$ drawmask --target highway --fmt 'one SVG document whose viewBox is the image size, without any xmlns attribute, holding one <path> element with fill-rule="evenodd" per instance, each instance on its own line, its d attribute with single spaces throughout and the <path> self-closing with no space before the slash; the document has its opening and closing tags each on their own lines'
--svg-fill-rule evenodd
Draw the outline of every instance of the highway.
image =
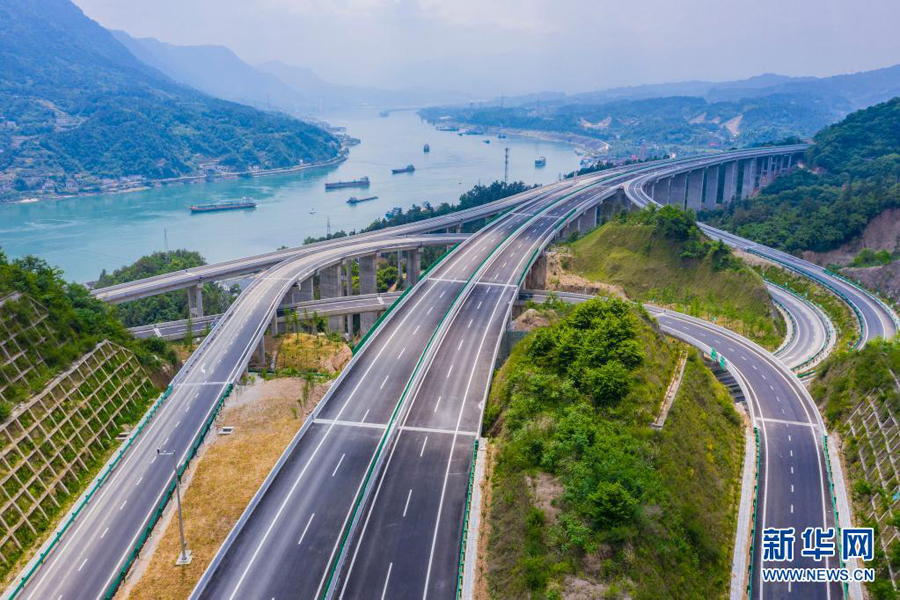
<svg viewBox="0 0 900 600">
<path fill-rule="evenodd" d="M 479 392 L 484 393 L 489 382 L 491 355 L 520 283 L 516 278 L 535 250 L 549 242 L 555 226 L 576 207 L 616 193 L 606 184 L 590 191 L 565 195 L 602 178 L 615 184 L 627 183 L 626 172 L 656 170 L 656 165 L 637 165 L 540 188 L 500 202 L 515 208 L 465 241 L 397 306 L 351 362 L 281 458 L 195 591 L 195 597 L 310 597 L 323 589 L 330 565 L 340 564 L 340 585 L 352 588 L 357 573 L 381 567 L 370 562 L 369 540 L 390 489 L 385 487 L 399 467 L 382 471 L 383 463 L 412 459 L 405 449 L 415 433 L 430 436 L 418 452 L 443 469 L 441 486 L 428 485 L 407 508 L 432 524 L 420 531 L 430 547 L 424 582 L 410 583 L 446 593 L 456 576 L 447 556 L 458 552 L 458 518 L 459 468 L 467 468 L 471 456 L 459 457 L 463 447 L 471 455 L 471 437 L 480 422 Z M 156 448 L 175 451 L 182 464 L 198 434 L 212 413 L 226 385 L 239 377 L 283 296 L 295 281 L 311 276 L 317 268 L 351 256 L 385 250 L 386 237 L 407 231 L 406 226 L 299 248 L 254 281 L 216 325 L 174 382 L 174 391 L 95 498 L 26 586 L 23 598 L 97 597 L 114 587 L 130 553 L 155 512 L 171 475 L 171 466 L 154 459 Z M 157 292 L 168 286 L 211 279 L 233 268 L 234 264 L 173 275 L 171 280 L 130 283 L 127 294 Z M 446 398 L 438 391 L 445 408 L 433 407 L 430 421 L 419 415 L 433 398 L 428 390 L 443 390 L 455 390 Z M 440 368 L 450 350 L 461 366 L 451 365 L 439 386 Z M 353 511 L 353 501 L 364 494 L 372 512 Z M 685 168 L 724 156 L 682 159 Z M 406 238 L 409 245 L 432 243 L 432 235 Z M 435 219 L 410 225 L 423 231 L 435 229 Z M 351 533 L 352 546 L 338 548 L 343 532 Z M 447 223 L 458 222 L 462 213 L 453 213 Z M 496 213 L 496 207 L 486 206 L 483 214 Z M 409 578 L 398 574 L 393 586 Z M 377 451 L 382 444 L 391 454 Z"/>
<path fill-rule="evenodd" d="M 447 454 L 458 455 L 465 446 L 470 455 L 481 411 L 463 392 L 477 372 L 486 386 L 492 366 L 491 354 L 478 350 L 497 346 L 488 333 L 500 334 L 506 310 L 517 295 L 518 283 L 509 281 L 508 271 L 524 264 L 557 218 L 533 214 L 542 206 L 556 202 L 551 214 L 563 214 L 590 196 L 611 193 L 606 189 L 565 196 L 566 189 L 510 212 L 462 244 L 396 308 L 364 351 L 356 355 L 357 364 L 345 371 L 326 396 L 323 407 L 307 431 L 296 437 L 193 593 L 196 598 L 274 598 L 318 596 L 325 589 L 329 567 L 341 559 L 340 536 L 358 515 L 352 512 L 354 499 L 363 492 L 368 468 L 375 463 L 380 439 L 399 421 L 399 433 L 390 453 L 393 457 L 415 439 L 424 464 L 439 465 L 437 478 L 445 478 Z M 408 516 L 427 514 L 427 492 L 440 504 L 443 485 L 420 487 L 423 497 L 409 498 Z M 453 559 L 432 585 L 456 588 L 455 546 L 441 543 L 438 550 Z M 456 391 L 431 393 L 435 376 Z M 395 540 L 408 545 L 412 541 L 399 534 Z M 437 530 L 433 525 L 418 532 L 425 535 Z M 432 413 L 427 420 L 417 416 L 421 410 Z M 297 493 L 302 489 L 317 489 L 317 494 Z M 464 334 L 452 347 L 461 327 Z M 452 350 L 455 360 L 447 360 L 447 352 Z M 395 584 L 407 576 L 398 572 Z M 448 507 L 445 518 L 455 518 Z M 382 538 L 381 544 L 395 543 Z"/>
<path fill-rule="evenodd" d="M 820 359 L 828 355 L 836 341 L 833 324 L 821 309 L 799 296 L 773 284 L 765 285 L 772 299 L 787 313 L 791 331 L 784 344 L 773 353 L 777 357 L 789 368 L 804 371 L 809 370 Z"/>
<path fill-rule="evenodd" d="M 112 587 L 141 534 L 149 523 L 172 476 L 172 462 L 157 459 L 156 450 L 175 451 L 179 465 L 185 462 L 198 433 L 212 414 L 227 385 L 239 378 L 271 319 L 272 314 L 294 281 L 310 276 L 319 268 L 354 254 L 364 255 L 385 246 L 384 241 L 368 240 L 282 263 L 254 281 L 224 315 L 173 381 L 173 391 L 119 465 L 69 531 L 28 583 L 21 597 L 32 599 L 100 597 Z M 434 237 L 418 236 L 397 240 L 398 247 L 417 247 L 420 243 L 433 243 Z"/>
</svg>

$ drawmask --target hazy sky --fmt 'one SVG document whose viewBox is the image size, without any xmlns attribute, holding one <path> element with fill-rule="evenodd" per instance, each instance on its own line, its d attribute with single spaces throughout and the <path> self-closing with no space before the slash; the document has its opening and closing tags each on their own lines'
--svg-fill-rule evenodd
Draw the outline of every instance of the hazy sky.
<svg viewBox="0 0 900 600">
<path fill-rule="evenodd" d="M 425 86 L 482 94 L 513 94 L 544 90 L 585 91 L 617 86 L 693 79 L 730 80 L 770 71 L 792 75 L 826 75 L 866 70 L 900 63 L 900 43 L 896 30 L 900 17 L 900 0 L 497 0 L 74 0 L 87 14 L 108 28 L 122 29 L 137 37 L 151 36 L 175 44 L 225 44 L 251 64 L 273 59 L 312 68 L 328 81 L 386 87 Z"/>
</svg>

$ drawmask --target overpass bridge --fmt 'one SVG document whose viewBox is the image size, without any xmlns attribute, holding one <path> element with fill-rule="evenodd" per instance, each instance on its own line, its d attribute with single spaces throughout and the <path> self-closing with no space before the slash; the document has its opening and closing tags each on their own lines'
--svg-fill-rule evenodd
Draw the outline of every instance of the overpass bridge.
<svg viewBox="0 0 900 600">
<path fill-rule="evenodd" d="M 420 279 L 366 341 L 280 459 L 195 590 L 194 597 L 290 597 L 359 592 L 367 581 L 384 580 L 391 594 L 454 595 L 465 485 L 455 474 L 468 471 L 499 338 L 525 279 L 540 277 L 540 252 L 557 237 L 590 227 L 623 202 L 648 203 L 642 179 L 725 165 L 750 158 L 795 156 L 803 147 L 774 147 L 626 167 L 539 188 L 502 201 L 502 215 L 459 244 L 435 269 Z M 358 258 L 380 251 L 383 240 L 401 227 L 295 249 L 254 281 L 219 321 L 173 382 L 173 391 L 74 524 L 25 571 L 30 576 L 10 592 L 25 598 L 99 596 L 115 591 L 166 500 L 170 471 L 151 459 L 156 447 L 175 450 L 183 466 L 217 410 L 227 386 L 237 379 L 292 286 L 311 278 L 326 261 L 342 261 L 352 250 Z M 197 273 L 184 273 L 118 289 L 117 301 L 198 284 Z M 789 378 L 779 392 L 800 427 L 813 424 L 808 400 Z M 411 519 L 397 523 L 391 499 L 415 486 L 418 491 Z M 824 481 L 814 479 L 822 456 L 810 448 L 798 465 L 826 501 Z M 270 257 L 238 265 L 213 265 L 200 276 L 207 280 L 259 266 L 250 264 Z M 451 227 L 452 220 L 412 223 L 422 231 Z M 750 396 L 773 398 L 762 383 L 753 381 Z M 795 518 L 821 524 L 813 507 Z M 478 219 L 498 208 L 486 204 Z M 766 178 L 752 178 L 753 185 L 765 185 Z M 770 510 L 787 510 L 783 502 Z"/>
</svg>

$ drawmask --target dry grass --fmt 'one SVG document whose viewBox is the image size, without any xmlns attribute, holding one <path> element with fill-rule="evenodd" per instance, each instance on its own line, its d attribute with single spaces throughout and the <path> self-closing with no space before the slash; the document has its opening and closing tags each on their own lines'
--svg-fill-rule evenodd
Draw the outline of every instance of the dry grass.
<svg viewBox="0 0 900 600">
<path fill-rule="evenodd" d="M 305 333 L 286 334 L 280 338 L 280 345 L 278 349 L 277 365 L 278 369 L 294 369 L 302 371 L 335 372 L 340 371 L 352 357 L 352 353 L 349 347 L 344 343 L 331 341 L 325 335 L 313 335 Z"/>
<path fill-rule="evenodd" d="M 484 476 L 481 485 L 481 512 L 476 563 L 476 577 L 473 596 L 475 600 L 490 600 L 490 595 L 487 576 L 488 572 L 488 543 L 491 531 L 490 517 L 492 494 L 492 481 L 494 461 L 494 445 L 489 439 L 485 438 L 486 447 Z"/>
<path fill-rule="evenodd" d="M 118 596 L 136 599 L 181 599 L 186 598 L 254 494 L 309 413 L 327 390 L 328 383 L 316 386 L 305 406 L 300 405 L 304 380 L 283 378 L 269 381 L 259 381 L 231 398 L 217 424 L 236 427 L 233 435 L 213 437 L 191 469 L 183 499 L 185 533 L 194 559 L 187 567 L 175 567 L 174 561 L 180 551 L 180 545 L 177 519 L 170 517 L 172 510 L 170 505 L 162 535 L 157 531 L 150 543 L 135 573 L 141 578 L 122 590 Z"/>
</svg>

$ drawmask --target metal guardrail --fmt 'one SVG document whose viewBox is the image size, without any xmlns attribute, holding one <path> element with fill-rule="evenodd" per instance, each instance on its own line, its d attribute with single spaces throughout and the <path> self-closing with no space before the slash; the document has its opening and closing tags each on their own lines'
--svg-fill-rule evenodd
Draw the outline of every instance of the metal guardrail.
<svg viewBox="0 0 900 600">
<path fill-rule="evenodd" d="M 760 454 L 759 432 L 757 427 L 754 428 L 756 451 L 756 471 L 754 485 L 754 489 L 753 512 L 751 530 L 750 557 L 748 568 L 748 582 L 747 591 L 748 597 L 752 600 L 753 594 L 753 582 L 755 549 L 755 540 L 758 516 L 759 486 L 759 474 L 761 461 Z"/>
<path fill-rule="evenodd" d="M 828 445 L 828 438 L 827 434 L 823 433 L 823 447 L 826 463 L 829 486 L 834 514 L 835 542 L 839 559 L 839 564 L 842 569 L 845 565 L 840 550 L 841 529 L 839 523 L 839 515 L 837 507 L 837 501 L 830 460 Z M 849 586 L 845 581 L 842 585 L 845 597 L 847 597 L 849 592 Z"/>
<path fill-rule="evenodd" d="M 849 285 L 851 285 L 872 298 L 888 313 L 895 328 L 900 332 L 900 319 L 898 319 L 896 312 L 883 300 L 874 292 L 864 289 L 860 283 L 852 279 L 829 270 L 825 268 L 825 272 L 834 277 L 843 281 Z"/>
<path fill-rule="evenodd" d="M 96 493 L 107 480 L 125 453 L 133 444 L 165 400 L 169 397 L 173 389 L 170 384 L 147 412 L 127 439 L 120 447 L 116 454 L 78 503 L 44 548 L 39 553 L 37 559 L 24 574 L 10 594 L 10 600 L 14 599 L 24 588 L 37 569 L 43 564 L 45 560 Z"/>
<path fill-rule="evenodd" d="M 470 468 L 466 501 L 463 523 L 463 533 L 460 546 L 460 550 L 458 564 L 458 572 L 456 598 L 461 599 L 463 591 L 463 581 L 465 568 L 465 555 L 467 550 L 469 521 L 477 457 L 479 442 L 477 436 L 474 441 L 474 446 Z"/>
<path fill-rule="evenodd" d="M 130 568 L 164 511 L 165 507 L 175 490 L 177 483 L 174 479 L 166 489 L 156 509 L 152 514 L 146 528 L 142 531 L 119 573 L 104 594 L 104 598 L 111 600 L 114 596 L 119 586 L 124 580 Z M 215 407 L 200 430 L 183 464 L 179 465 L 177 469 L 177 477 L 179 481 L 191 460 L 196 454 L 205 437 L 212 425 L 226 399 L 230 396 L 233 389 L 233 384 L 229 383 L 219 398 Z"/>
</svg>

